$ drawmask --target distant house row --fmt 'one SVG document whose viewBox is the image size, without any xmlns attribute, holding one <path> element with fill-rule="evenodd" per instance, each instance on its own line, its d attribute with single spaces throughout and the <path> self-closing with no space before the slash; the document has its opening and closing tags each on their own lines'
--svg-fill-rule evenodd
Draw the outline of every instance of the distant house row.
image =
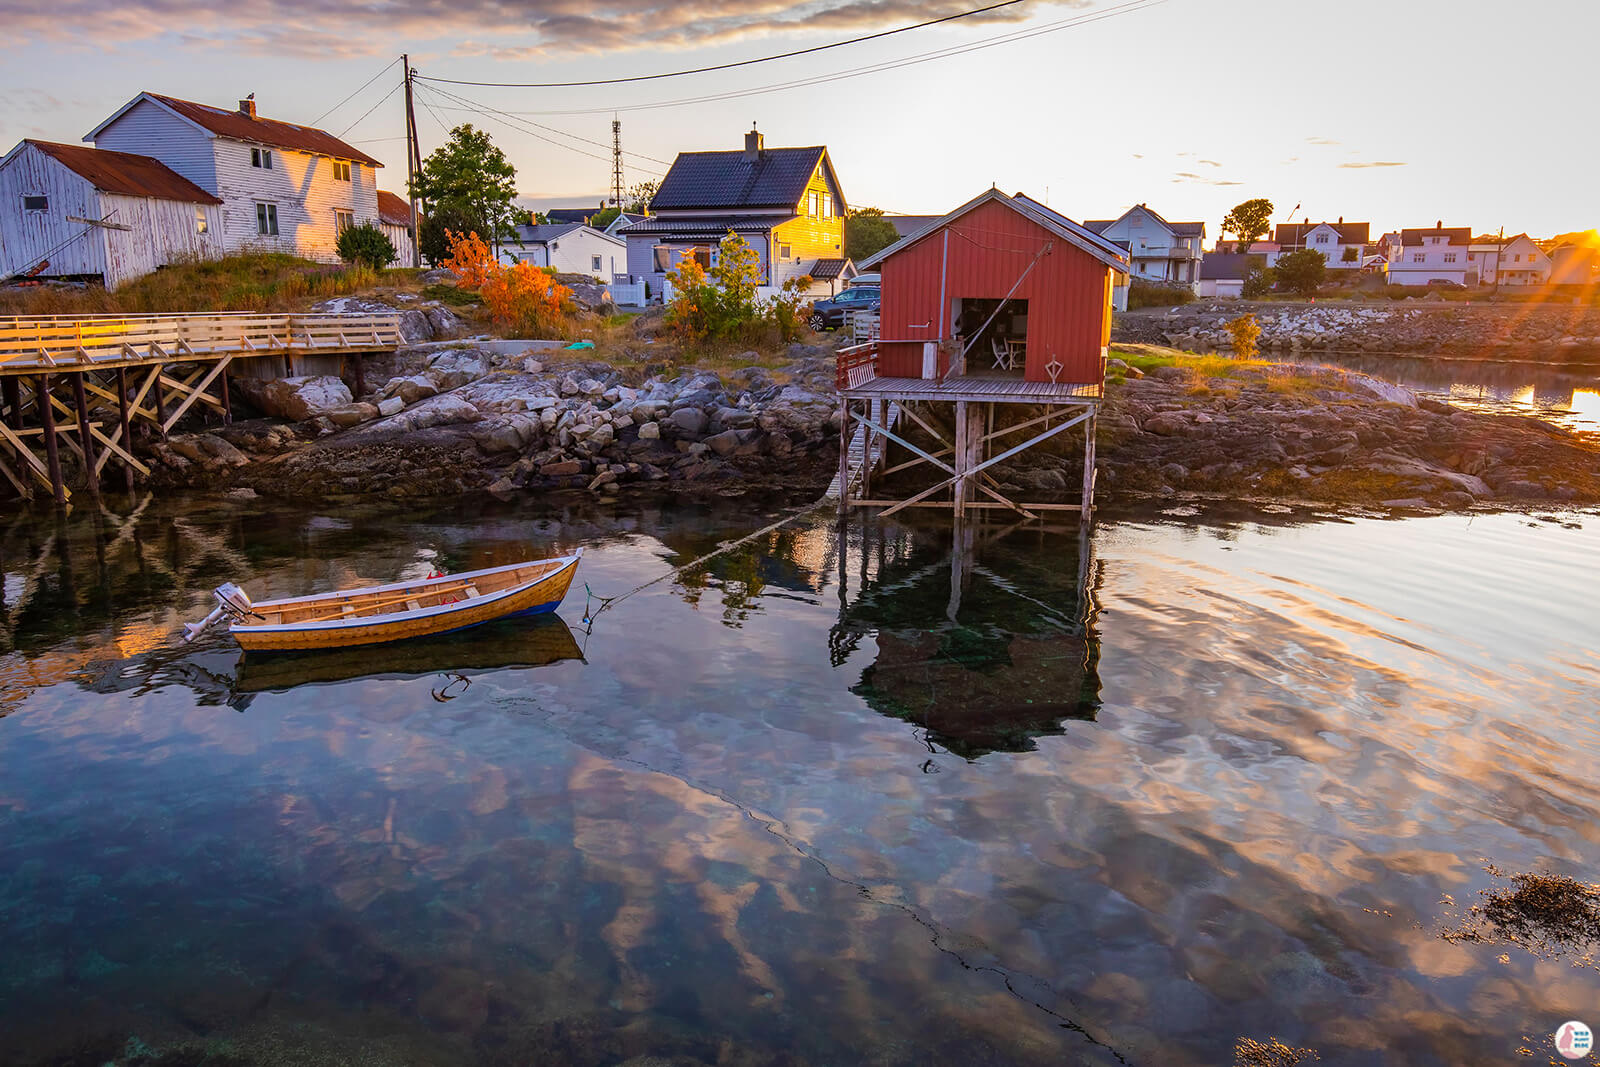
<svg viewBox="0 0 1600 1067">
<path fill-rule="evenodd" d="M 410 212 L 405 200 L 377 189 L 377 160 L 321 129 L 259 117 L 252 97 L 231 110 L 146 92 L 131 100 L 82 138 L 94 148 L 25 139 L 0 160 L 0 276 L 99 277 L 112 288 L 173 261 L 251 250 L 281 251 L 321 261 L 337 261 L 337 235 L 350 226 L 371 222 L 384 227 L 405 263 L 411 255 Z"/>
</svg>

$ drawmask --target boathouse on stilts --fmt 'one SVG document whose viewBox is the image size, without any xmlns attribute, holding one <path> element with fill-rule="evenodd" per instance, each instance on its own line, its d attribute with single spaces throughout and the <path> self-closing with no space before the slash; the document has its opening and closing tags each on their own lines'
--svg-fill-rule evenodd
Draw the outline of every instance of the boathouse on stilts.
<svg viewBox="0 0 1600 1067">
<path fill-rule="evenodd" d="M 1031 519 L 1048 510 L 1077 510 L 1086 524 L 1093 507 L 1096 418 L 1103 396 L 1113 288 L 1130 267 L 1127 251 L 1030 198 L 990 190 L 859 265 L 881 272 L 882 296 L 878 338 L 839 350 L 837 382 L 842 402 L 840 470 L 830 490 L 843 514 L 851 506 L 882 508 L 884 517 L 906 507 L 948 507 L 958 516 L 1000 508 Z M 991 468 L 1072 430 L 1084 435 L 1082 495 L 1078 503 L 1022 501 L 1004 495 Z M 931 482 L 896 497 L 878 489 L 886 476 L 921 467 L 931 470 Z M 910 457 L 887 467 L 890 441 Z"/>
</svg>

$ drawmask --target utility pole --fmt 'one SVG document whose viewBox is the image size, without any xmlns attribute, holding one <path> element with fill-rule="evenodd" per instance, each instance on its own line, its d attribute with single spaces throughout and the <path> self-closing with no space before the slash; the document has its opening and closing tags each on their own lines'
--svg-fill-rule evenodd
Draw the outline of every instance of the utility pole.
<svg viewBox="0 0 1600 1067">
<path fill-rule="evenodd" d="M 404 71 L 405 109 L 407 149 L 408 203 L 410 210 L 412 234 L 412 267 L 420 267 L 420 232 L 419 203 L 415 193 L 415 180 L 421 168 L 421 161 L 413 101 L 413 71 L 409 64 L 408 53 L 401 56 Z"/>
<path fill-rule="evenodd" d="M 623 207 L 623 177 L 622 154 L 620 143 L 620 119 L 614 118 L 612 123 L 613 145 L 612 203 L 621 211 Z"/>
</svg>

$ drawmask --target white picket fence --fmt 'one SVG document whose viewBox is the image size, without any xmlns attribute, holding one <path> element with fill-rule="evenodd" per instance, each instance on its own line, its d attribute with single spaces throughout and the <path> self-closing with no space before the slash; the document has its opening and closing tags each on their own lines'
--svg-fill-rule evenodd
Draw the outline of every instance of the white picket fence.
<svg viewBox="0 0 1600 1067">
<path fill-rule="evenodd" d="M 628 275 L 614 275 L 609 287 L 614 303 L 620 306 L 643 306 L 646 302 L 646 284 L 643 279 Z"/>
</svg>

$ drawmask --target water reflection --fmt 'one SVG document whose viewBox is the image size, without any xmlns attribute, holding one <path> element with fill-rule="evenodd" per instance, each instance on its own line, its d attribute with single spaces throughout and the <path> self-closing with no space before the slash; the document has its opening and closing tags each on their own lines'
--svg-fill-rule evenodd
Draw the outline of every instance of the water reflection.
<svg viewBox="0 0 1600 1067">
<path fill-rule="evenodd" d="M 849 562 L 854 555 L 861 565 L 854 592 L 847 594 L 829 640 L 837 663 L 869 637 L 877 653 L 852 690 L 882 714 L 920 726 L 925 740 L 971 760 L 989 752 L 1031 752 L 1036 737 L 1060 732 L 1063 719 L 1092 719 L 1098 706 L 1097 641 L 1092 632 L 1091 544 L 1086 531 L 1077 538 L 1074 558 L 1050 560 L 1052 567 L 1019 572 L 1009 564 L 1027 559 L 1027 551 L 1006 553 L 1006 538 L 1018 536 L 1022 527 L 986 528 L 973 519 L 933 533 L 864 522 L 852 542 L 848 526 L 840 525 L 838 557 L 841 592 L 850 589 Z M 1001 557 L 999 571 L 984 564 L 991 556 Z"/>
</svg>

